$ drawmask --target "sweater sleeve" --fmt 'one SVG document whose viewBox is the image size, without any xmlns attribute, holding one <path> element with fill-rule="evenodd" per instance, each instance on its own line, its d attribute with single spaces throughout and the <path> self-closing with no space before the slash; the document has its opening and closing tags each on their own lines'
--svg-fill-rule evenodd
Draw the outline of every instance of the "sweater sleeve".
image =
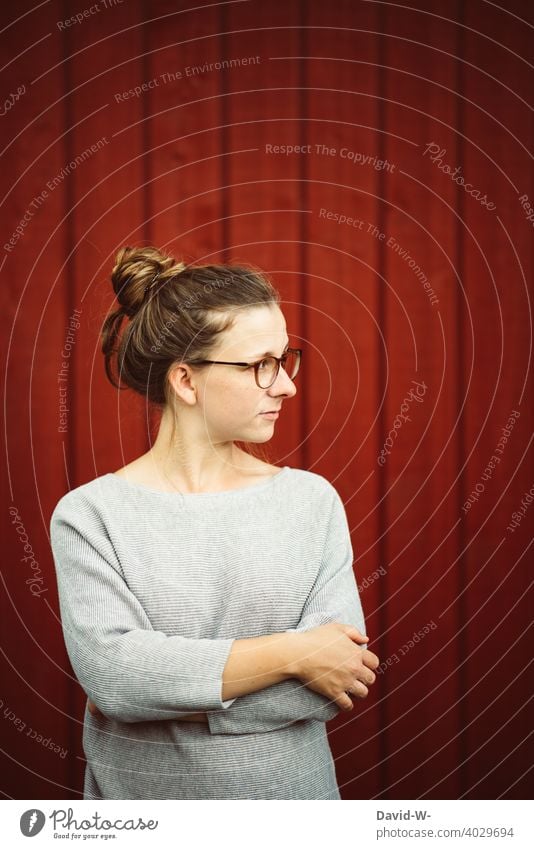
<svg viewBox="0 0 534 849">
<path fill-rule="evenodd" d="M 120 722 L 178 719 L 186 713 L 228 708 L 235 699 L 222 701 L 222 676 L 234 639 L 192 639 L 154 631 L 144 609 L 125 581 L 111 542 L 100 520 L 85 522 L 82 530 L 78 516 L 88 516 L 73 504 L 66 508 L 60 501 L 51 518 L 50 529 L 64 639 L 72 667 L 83 689 L 104 715 Z"/>
<path fill-rule="evenodd" d="M 353 555 L 349 528 L 343 503 L 338 493 L 334 490 L 333 503 L 328 525 L 320 570 L 302 611 L 300 620 L 294 628 L 288 628 L 286 632 L 304 631 L 335 621 L 355 626 L 365 635 L 364 616 L 352 565 Z M 298 679 L 291 678 L 253 693 L 238 698 L 233 706 L 225 711 L 215 711 L 207 714 L 211 734 L 231 734 L 267 732 L 303 720 L 310 719 L 327 722 L 341 712 L 341 708 L 333 701 L 309 688 Z"/>
</svg>

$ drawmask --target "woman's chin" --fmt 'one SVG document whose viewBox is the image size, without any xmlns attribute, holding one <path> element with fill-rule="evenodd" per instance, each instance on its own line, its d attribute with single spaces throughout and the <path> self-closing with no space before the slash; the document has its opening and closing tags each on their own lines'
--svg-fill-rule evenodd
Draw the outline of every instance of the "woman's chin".
<svg viewBox="0 0 534 849">
<path fill-rule="evenodd" d="M 245 437 L 247 438 L 242 438 L 242 441 L 247 442 L 260 444 L 269 441 L 273 436 L 273 432 L 262 435 L 255 434 Z"/>
<path fill-rule="evenodd" d="M 260 429 L 249 429 L 251 431 L 243 432 L 237 437 L 235 437 L 235 441 L 238 441 L 254 443 L 263 443 L 272 439 L 274 432 L 274 427 L 266 427 L 265 425 Z"/>
</svg>

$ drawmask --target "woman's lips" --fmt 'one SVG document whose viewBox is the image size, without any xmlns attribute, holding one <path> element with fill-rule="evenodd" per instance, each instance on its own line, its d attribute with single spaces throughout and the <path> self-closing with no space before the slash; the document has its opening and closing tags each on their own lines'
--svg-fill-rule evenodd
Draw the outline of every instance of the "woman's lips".
<svg viewBox="0 0 534 849">
<path fill-rule="evenodd" d="M 266 412 L 259 414 L 268 419 L 275 420 L 279 417 L 279 412 L 274 411 L 276 412 Z"/>
</svg>

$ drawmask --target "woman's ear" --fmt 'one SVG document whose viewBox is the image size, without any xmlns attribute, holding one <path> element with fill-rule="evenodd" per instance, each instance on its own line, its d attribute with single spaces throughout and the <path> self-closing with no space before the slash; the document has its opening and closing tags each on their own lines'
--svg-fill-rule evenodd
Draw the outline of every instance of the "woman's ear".
<svg viewBox="0 0 534 849">
<path fill-rule="evenodd" d="M 168 380 L 176 397 L 188 405 L 193 406 L 197 401 L 197 392 L 194 380 L 194 374 L 192 369 L 185 363 L 175 363 L 168 372 Z"/>
</svg>

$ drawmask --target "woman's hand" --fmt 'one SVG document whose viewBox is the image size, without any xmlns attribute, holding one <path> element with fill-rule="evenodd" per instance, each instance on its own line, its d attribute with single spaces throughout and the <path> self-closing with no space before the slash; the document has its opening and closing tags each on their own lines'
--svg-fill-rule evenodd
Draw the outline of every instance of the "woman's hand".
<svg viewBox="0 0 534 849">
<path fill-rule="evenodd" d="M 355 644 L 361 644 L 369 639 L 354 627 L 337 622 L 333 622 L 302 632 L 296 632 L 294 636 L 297 655 L 291 672 L 311 689 L 325 696 L 347 712 L 353 709 L 353 703 L 348 691 L 355 697 L 364 698 L 368 695 L 368 686 L 376 680 L 373 670 L 379 666 L 379 658 L 372 652 Z"/>
</svg>

